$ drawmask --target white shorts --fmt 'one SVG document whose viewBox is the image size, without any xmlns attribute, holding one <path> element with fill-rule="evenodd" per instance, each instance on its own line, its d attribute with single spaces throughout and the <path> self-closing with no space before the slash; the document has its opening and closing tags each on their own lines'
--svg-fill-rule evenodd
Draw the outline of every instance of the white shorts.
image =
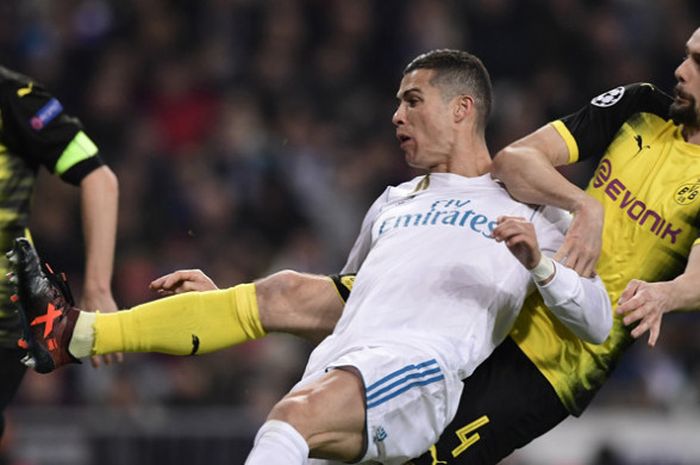
<svg viewBox="0 0 700 465">
<path fill-rule="evenodd" d="M 447 373 L 435 359 L 420 353 L 382 347 L 361 348 L 344 355 L 327 366 L 325 370 L 310 373 L 295 386 L 294 390 L 321 376 L 330 369 L 351 366 L 359 370 L 365 387 L 367 446 L 366 452 L 360 462 L 377 462 L 388 465 L 401 464 L 412 458 L 418 457 L 436 442 L 442 432 L 455 415 L 463 385 L 456 374 Z M 324 460 L 310 459 L 308 463 L 316 465 L 338 463 Z"/>
</svg>

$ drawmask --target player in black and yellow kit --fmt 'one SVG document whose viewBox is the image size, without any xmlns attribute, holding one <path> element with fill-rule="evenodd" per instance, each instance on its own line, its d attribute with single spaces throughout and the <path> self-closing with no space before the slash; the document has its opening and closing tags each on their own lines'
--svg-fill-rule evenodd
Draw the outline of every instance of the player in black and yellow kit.
<svg viewBox="0 0 700 465">
<path fill-rule="evenodd" d="M 86 308 L 108 311 L 116 310 L 110 287 L 116 226 L 118 188 L 116 178 L 110 169 L 103 164 L 98 155 L 98 149 L 84 132 L 79 121 L 65 114 L 61 103 L 35 81 L 0 66 L 0 276 L 4 277 L 9 267 L 4 253 L 10 249 L 14 238 L 27 234 L 32 194 L 38 170 L 41 165 L 67 182 L 79 186 L 81 193 L 81 209 L 86 255 L 86 272 L 82 302 Z M 20 332 L 18 316 L 10 301 L 10 285 L 7 279 L 0 279 L 0 436 L 3 430 L 2 413 L 14 395 L 26 369 L 18 360 L 24 352 L 16 346 Z"/>
<path fill-rule="evenodd" d="M 635 338 L 649 331 L 652 346 L 658 337 L 663 313 L 700 307 L 700 287 L 696 286 L 700 272 L 700 249 L 695 250 L 700 224 L 700 104 L 700 28 L 687 43 L 688 55 L 676 71 L 679 83 L 674 101 L 647 83 L 616 88 L 595 98 L 580 111 L 548 125 L 505 149 L 496 158 L 497 175 L 504 180 L 511 192 L 522 201 L 552 204 L 576 213 L 563 248 L 563 261 L 584 273 L 592 272 L 603 222 L 596 215 L 604 207 L 605 225 L 598 271 L 618 308 L 610 338 L 602 345 L 584 344 L 554 319 L 536 296 L 528 300 L 511 334 L 466 381 L 457 415 L 440 439 L 426 454 L 414 460 L 414 464 L 493 464 L 557 425 L 569 415 L 580 415 L 613 370 L 618 359 Z M 206 352 L 264 336 L 267 332 L 280 331 L 311 337 L 330 333 L 352 288 L 352 276 L 330 278 L 283 271 L 259 281 L 213 293 L 189 293 L 217 288 L 197 269 L 172 273 L 151 283 L 152 288 L 165 294 L 186 292 L 177 298 L 151 302 L 119 314 L 102 316 L 85 329 L 63 324 L 56 339 L 84 338 L 90 342 L 80 356 L 121 350 L 138 351 L 154 350 L 185 355 L 194 353 L 204 338 L 210 339 Z M 563 179 L 552 167 L 591 158 L 600 158 L 599 166 L 585 193 Z M 200 336 L 195 346 L 194 327 Z"/>
</svg>

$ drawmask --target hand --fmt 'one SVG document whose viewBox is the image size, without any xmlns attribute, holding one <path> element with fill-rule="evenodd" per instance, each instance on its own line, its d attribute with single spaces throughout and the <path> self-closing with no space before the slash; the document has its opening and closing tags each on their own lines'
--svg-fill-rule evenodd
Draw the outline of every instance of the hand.
<svg viewBox="0 0 700 465">
<path fill-rule="evenodd" d="M 634 323 L 639 322 L 635 328 L 630 332 L 635 339 L 641 337 L 645 332 L 649 331 L 648 345 L 652 347 L 656 344 L 659 336 L 663 314 L 674 308 L 672 301 L 673 295 L 671 283 L 667 282 L 650 283 L 638 280 L 631 280 L 620 297 L 616 311 L 620 315 L 625 315 L 622 322 L 628 326 Z"/>
<path fill-rule="evenodd" d="M 117 305 L 112 296 L 111 291 L 104 292 L 96 291 L 92 291 L 86 288 L 80 302 L 80 308 L 89 311 L 93 311 L 98 310 L 102 313 L 116 312 L 118 309 Z M 115 353 L 113 354 L 107 354 L 100 356 L 95 355 L 91 357 L 91 365 L 95 368 L 99 368 L 102 360 L 106 366 L 114 362 L 123 363 L 123 353 Z"/>
<path fill-rule="evenodd" d="M 497 242 L 504 242 L 512 254 L 529 270 L 535 268 L 541 259 L 541 252 L 539 248 L 533 224 L 525 219 L 520 217 L 501 216 L 497 220 L 497 226 L 493 231 L 492 235 Z"/>
<path fill-rule="evenodd" d="M 204 291 L 217 290 L 218 288 L 210 278 L 199 269 L 191 270 L 179 270 L 156 279 L 150 283 L 149 288 L 157 292 L 162 296 L 172 295 L 192 291 Z"/>
<path fill-rule="evenodd" d="M 554 256 L 555 260 L 573 269 L 581 276 L 590 277 L 594 275 L 596 265 L 600 255 L 602 244 L 602 232 L 604 220 L 604 211 L 602 205 L 596 200 L 588 196 L 586 202 L 574 214 L 573 220 L 565 237 L 565 241 Z"/>
</svg>

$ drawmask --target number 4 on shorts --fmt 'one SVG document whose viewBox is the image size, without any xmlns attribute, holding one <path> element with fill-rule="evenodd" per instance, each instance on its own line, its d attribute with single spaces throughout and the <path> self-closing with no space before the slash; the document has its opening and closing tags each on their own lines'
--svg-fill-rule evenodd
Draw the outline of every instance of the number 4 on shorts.
<svg viewBox="0 0 700 465">
<path fill-rule="evenodd" d="M 480 439 L 480 436 L 477 432 L 470 436 L 469 434 L 481 427 L 485 425 L 491 420 L 485 415 L 459 429 L 455 433 L 461 442 L 459 446 L 452 450 L 452 456 L 455 458 L 461 454 L 468 448 Z"/>
</svg>

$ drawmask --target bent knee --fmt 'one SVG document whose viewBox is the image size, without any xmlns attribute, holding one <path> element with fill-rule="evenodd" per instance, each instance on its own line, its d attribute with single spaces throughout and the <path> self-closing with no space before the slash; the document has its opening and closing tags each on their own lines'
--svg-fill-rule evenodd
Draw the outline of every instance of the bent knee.
<svg viewBox="0 0 700 465">
<path fill-rule="evenodd" d="M 309 445 L 311 456 L 346 461 L 355 460 L 361 453 L 363 448 L 365 417 L 362 383 L 355 374 L 344 370 L 332 370 L 318 381 L 291 393 L 275 405 L 269 415 L 267 420 L 280 420 L 292 425 L 302 436 Z"/>
<path fill-rule="evenodd" d="M 287 269 L 272 274 L 256 282 L 256 286 L 260 289 L 258 292 L 268 297 L 272 297 L 279 294 L 284 295 L 294 292 L 304 282 L 304 275 L 294 270 Z"/>
<path fill-rule="evenodd" d="M 294 318 L 295 313 L 298 311 L 293 303 L 294 294 L 295 290 L 301 285 L 302 277 L 300 273 L 290 270 L 283 270 L 255 282 L 257 300 L 260 320 L 264 328 L 268 331 L 283 331 L 287 329 L 290 319 Z"/>
</svg>

